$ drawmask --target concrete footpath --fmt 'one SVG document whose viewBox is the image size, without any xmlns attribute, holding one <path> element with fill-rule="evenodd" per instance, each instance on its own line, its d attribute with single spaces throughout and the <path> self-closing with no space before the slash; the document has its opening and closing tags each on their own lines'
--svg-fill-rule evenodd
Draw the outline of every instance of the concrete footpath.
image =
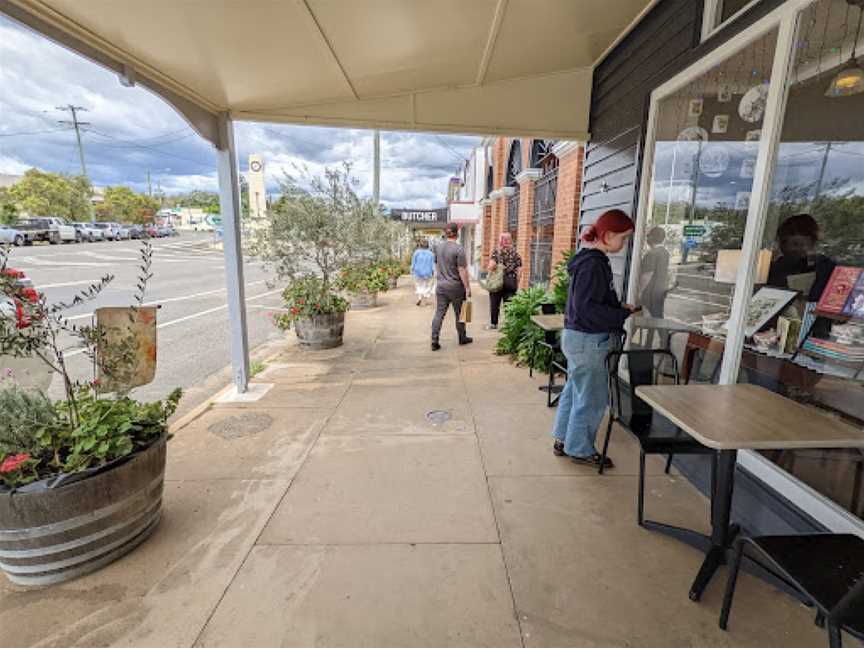
<svg viewBox="0 0 864 648">
<path fill-rule="evenodd" d="M 635 521 L 638 448 L 622 430 L 613 439 L 611 454 L 618 466 L 605 477 L 552 455 L 549 434 L 554 415 L 537 389 L 542 380 L 492 354 L 497 334 L 483 330 L 488 304 L 484 292 L 475 299 L 474 345 L 457 347 L 451 314 L 447 317 L 438 354 L 429 351 L 430 308 L 417 308 L 407 287 L 383 295 L 378 309 L 348 313 L 345 346 L 331 351 L 303 352 L 289 336 L 280 355 L 254 380 L 274 385 L 258 403 L 212 405 L 180 429 L 170 443 L 163 520 L 155 535 L 130 555 L 87 577 L 45 590 L 25 591 L 0 578 L 0 644 L 3 648 L 132 646 L 154 648 L 365 648 L 454 647 L 515 648 L 632 647 L 636 648 L 807 647 L 826 644 L 809 611 L 750 576 L 742 575 L 728 634 L 716 627 L 726 571 L 711 583 L 701 603 L 692 603 L 686 594 L 703 556 L 673 540 L 639 528 Z M 651 460 L 646 509 L 653 518 L 693 528 L 707 527 L 708 503 L 684 479 L 662 475 L 662 462 Z"/>
</svg>

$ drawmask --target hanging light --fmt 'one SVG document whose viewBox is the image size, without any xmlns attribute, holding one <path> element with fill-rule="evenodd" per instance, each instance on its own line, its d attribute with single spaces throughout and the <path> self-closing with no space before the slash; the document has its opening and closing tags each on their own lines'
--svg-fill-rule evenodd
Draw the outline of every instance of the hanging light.
<svg viewBox="0 0 864 648">
<path fill-rule="evenodd" d="M 864 69 L 856 62 L 856 50 L 861 31 L 862 21 L 862 15 L 864 15 L 864 8 L 859 7 L 859 19 L 852 51 L 849 61 L 841 69 L 832 80 L 825 94 L 828 97 L 837 97 L 850 96 L 864 92 Z M 850 0 L 850 4 L 859 4 L 853 0 Z"/>
</svg>

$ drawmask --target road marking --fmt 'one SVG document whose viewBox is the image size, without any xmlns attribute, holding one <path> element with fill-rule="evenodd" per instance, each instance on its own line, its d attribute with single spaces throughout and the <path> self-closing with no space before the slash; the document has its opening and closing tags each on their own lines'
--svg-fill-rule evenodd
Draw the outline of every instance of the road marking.
<svg viewBox="0 0 864 648">
<path fill-rule="evenodd" d="M 98 283 L 98 279 L 94 280 L 87 280 L 70 282 L 49 284 L 42 284 L 38 286 L 39 290 L 51 288 L 56 288 L 72 286 L 81 285 L 88 285 Z"/>
<path fill-rule="evenodd" d="M 69 262 L 58 262 L 46 261 L 33 257 L 19 257 L 20 260 L 31 264 L 38 267 L 111 267 L 112 264 L 108 263 Z"/>
<path fill-rule="evenodd" d="M 220 311 L 227 308 L 229 304 L 225 304 L 202 311 L 157 325 L 157 330 L 180 323 Z M 257 299 L 273 295 L 282 292 L 281 288 L 263 293 L 247 298 L 247 302 Z M 64 358 L 68 358 L 80 355 L 86 353 L 87 349 L 77 349 L 79 350 L 64 354 Z"/>
<path fill-rule="evenodd" d="M 188 300 L 215 294 L 225 292 L 227 288 L 221 288 L 208 291 L 199 292 L 194 294 L 168 298 L 143 303 L 145 306 L 149 306 Z M 68 317 L 67 320 L 71 321 L 93 317 L 94 312 L 87 313 Z M 248 287 L 265 283 L 269 280 L 258 280 L 245 284 Z"/>
</svg>

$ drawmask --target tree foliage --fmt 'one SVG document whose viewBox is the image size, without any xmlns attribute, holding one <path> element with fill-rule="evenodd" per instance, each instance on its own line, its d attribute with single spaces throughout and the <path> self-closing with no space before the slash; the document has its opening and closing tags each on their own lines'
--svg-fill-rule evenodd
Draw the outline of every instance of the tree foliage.
<svg viewBox="0 0 864 648">
<path fill-rule="evenodd" d="M 322 176 L 312 176 L 306 168 L 299 168 L 297 176 L 286 175 L 281 184 L 282 196 L 269 207 L 269 220 L 267 226 L 255 231 L 251 250 L 273 267 L 280 278 L 294 279 L 312 273 L 318 274 L 328 286 L 340 268 L 354 262 L 374 262 L 395 256 L 394 243 L 404 236 L 404 228 L 389 221 L 372 201 L 358 196 L 355 190 L 356 181 L 351 175 L 350 165 L 344 164 L 341 168 L 327 168 Z"/>
<path fill-rule="evenodd" d="M 144 224 L 152 222 L 159 205 L 157 200 L 146 195 L 137 193 L 125 186 L 113 186 L 105 189 L 103 202 L 96 207 L 97 216 L 102 220 L 110 220 L 125 223 Z"/>
<path fill-rule="evenodd" d="M 27 171 L 19 182 L 9 188 L 9 194 L 16 204 L 18 209 L 32 216 L 57 216 L 72 220 L 89 220 L 91 212 L 92 185 L 86 176 L 69 176 L 56 173 L 44 172 L 34 168 Z"/>
<path fill-rule="evenodd" d="M 0 189 L 0 225 L 14 225 L 18 219 L 18 209 L 15 198 L 11 195 L 10 188 L 4 187 Z"/>
</svg>

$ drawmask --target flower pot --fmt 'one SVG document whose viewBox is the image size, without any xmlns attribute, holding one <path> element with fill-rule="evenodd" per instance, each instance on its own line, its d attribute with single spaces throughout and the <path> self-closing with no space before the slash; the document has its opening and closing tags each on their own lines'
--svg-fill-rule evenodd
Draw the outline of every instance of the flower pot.
<svg viewBox="0 0 864 648">
<path fill-rule="evenodd" d="M 131 551 L 152 534 L 161 517 L 163 484 L 166 456 L 166 438 L 164 436 L 147 448 L 112 466 L 93 470 L 90 475 L 67 475 L 68 482 L 50 488 L 53 479 L 30 485 L 16 491 L 0 492 L 0 568 L 12 582 L 23 585 L 37 586 L 63 582 L 97 570 Z"/>
<path fill-rule="evenodd" d="M 377 306 L 377 299 L 378 293 L 348 293 L 348 299 L 352 309 L 360 310 L 375 307 Z"/>
<path fill-rule="evenodd" d="M 307 348 L 315 350 L 328 349 L 341 346 L 343 342 L 344 322 L 344 313 L 330 313 L 332 314 L 321 315 L 300 319 L 295 322 L 295 331 L 300 344 Z"/>
<path fill-rule="evenodd" d="M 388 280 L 389 289 L 396 289 L 398 284 L 398 277 L 390 277 Z"/>
</svg>

